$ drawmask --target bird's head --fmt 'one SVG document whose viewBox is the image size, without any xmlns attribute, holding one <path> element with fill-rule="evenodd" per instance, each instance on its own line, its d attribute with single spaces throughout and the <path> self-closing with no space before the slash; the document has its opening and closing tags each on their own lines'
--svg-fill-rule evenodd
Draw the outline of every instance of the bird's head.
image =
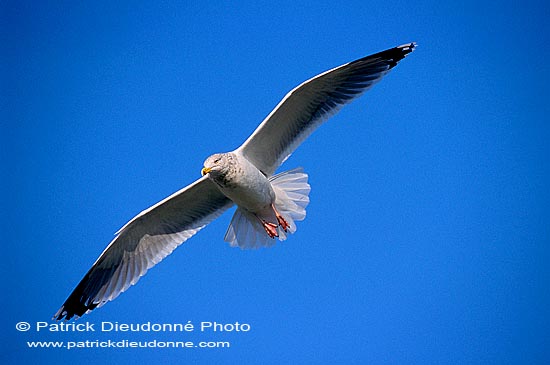
<svg viewBox="0 0 550 365">
<path fill-rule="evenodd" d="M 204 166 L 201 171 L 202 176 L 209 174 L 214 178 L 218 176 L 222 176 L 225 175 L 230 165 L 229 160 L 229 154 L 225 153 L 219 153 L 209 156 L 205 161 L 203 165 Z"/>
</svg>

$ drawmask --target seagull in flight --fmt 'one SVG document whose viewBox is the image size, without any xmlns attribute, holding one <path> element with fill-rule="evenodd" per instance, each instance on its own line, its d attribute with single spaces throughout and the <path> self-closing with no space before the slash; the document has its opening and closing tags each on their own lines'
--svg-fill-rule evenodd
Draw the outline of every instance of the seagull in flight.
<svg viewBox="0 0 550 365">
<path fill-rule="evenodd" d="M 152 267 L 161 261 L 177 247 L 233 206 L 237 207 L 224 238 L 230 245 L 245 249 L 271 246 L 278 240 L 283 240 L 296 231 L 296 222 L 305 219 L 310 187 L 307 181 L 307 174 L 301 169 L 291 170 L 274 175 L 275 171 L 310 134 L 345 105 L 358 97 L 380 80 L 407 55 L 415 49 L 416 43 L 409 43 L 368 56 L 326 71 L 302 83 L 287 94 L 240 147 L 231 152 L 214 154 L 206 159 L 199 179 L 137 215 L 121 228 L 54 316 L 56 320 L 77 318 L 113 300 L 135 283 Z"/>
</svg>

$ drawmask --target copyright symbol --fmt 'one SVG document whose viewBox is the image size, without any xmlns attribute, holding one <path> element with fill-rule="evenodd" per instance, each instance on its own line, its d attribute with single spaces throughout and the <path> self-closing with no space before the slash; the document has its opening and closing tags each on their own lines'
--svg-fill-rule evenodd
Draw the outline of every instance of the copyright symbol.
<svg viewBox="0 0 550 365">
<path fill-rule="evenodd" d="M 15 327 L 16 327 L 16 330 L 23 332 L 25 332 L 29 330 L 31 326 L 30 323 L 26 322 L 18 322 Z"/>
</svg>

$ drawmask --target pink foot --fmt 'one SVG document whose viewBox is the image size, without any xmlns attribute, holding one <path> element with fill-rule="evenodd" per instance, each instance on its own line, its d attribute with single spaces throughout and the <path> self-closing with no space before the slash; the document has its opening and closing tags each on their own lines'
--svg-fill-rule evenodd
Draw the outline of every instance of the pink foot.
<svg viewBox="0 0 550 365">
<path fill-rule="evenodd" d="M 276 216 L 278 223 L 285 232 L 287 232 L 288 228 L 290 228 L 290 226 L 286 220 L 284 218 L 277 210 L 273 204 L 272 203 L 272 208 Z"/>
<path fill-rule="evenodd" d="M 270 238 L 274 238 L 279 236 L 278 235 L 277 229 L 278 225 L 262 220 L 262 224 L 266 232 L 269 236 Z"/>
</svg>

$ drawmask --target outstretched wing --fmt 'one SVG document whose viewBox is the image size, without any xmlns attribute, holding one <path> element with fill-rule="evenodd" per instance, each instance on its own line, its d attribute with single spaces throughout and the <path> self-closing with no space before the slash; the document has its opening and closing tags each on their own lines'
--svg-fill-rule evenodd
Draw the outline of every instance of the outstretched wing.
<svg viewBox="0 0 550 365">
<path fill-rule="evenodd" d="M 341 109 L 345 104 L 349 103 L 371 87 L 384 76 L 402 59 L 415 49 L 416 43 L 411 43 L 380 52 L 343 65 L 323 73 L 301 84 L 288 93 L 238 150 L 260 170 L 268 176 L 272 175 L 284 160 L 321 124 Z"/>
<path fill-rule="evenodd" d="M 114 299 L 136 282 L 151 268 L 172 252 L 175 248 L 192 236 L 234 204 L 205 176 L 139 214 L 124 226 L 100 256 L 55 315 L 54 318 L 58 320 L 65 318 L 69 320 L 74 316 L 78 317 Z"/>
</svg>

